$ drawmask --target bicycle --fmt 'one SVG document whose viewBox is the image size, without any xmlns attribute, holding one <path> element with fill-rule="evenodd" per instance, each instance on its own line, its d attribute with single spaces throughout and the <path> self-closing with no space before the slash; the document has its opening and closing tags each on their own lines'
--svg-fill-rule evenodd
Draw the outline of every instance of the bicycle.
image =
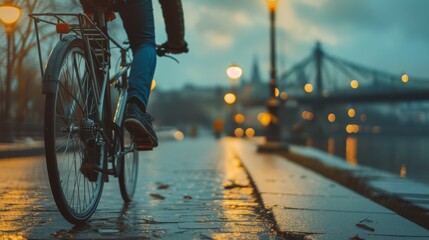
<svg viewBox="0 0 429 240">
<path fill-rule="evenodd" d="M 97 13 L 92 17 L 79 13 L 33 13 L 29 15 L 34 21 L 36 31 L 37 45 L 43 85 L 42 93 L 46 95 L 44 128 L 46 161 L 51 190 L 56 204 L 63 217 L 72 224 L 81 224 L 86 222 L 96 210 L 103 190 L 104 183 L 109 181 L 109 175 L 118 178 L 122 198 L 126 202 L 132 201 L 136 187 L 139 155 L 132 135 L 125 130 L 123 124 L 127 93 L 128 82 L 127 78 L 131 60 L 129 44 L 125 42 L 123 47 L 108 34 L 107 27 L 107 11 L 102 11 Z M 60 39 L 50 55 L 45 69 L 44 66 L 39 25 L 42 23 L 55 26 Z M 120 53 L 120 67 L 111 74 L 111 52 L 112 48 L 118 48 Z M 118 97 L 113 99 L 112 92 L 117 92 Z M 115 109 L 112 104 L 117 98 L 117 103 Z M 157 55 L 165 55 L 161 49 Z"/>
</svg>

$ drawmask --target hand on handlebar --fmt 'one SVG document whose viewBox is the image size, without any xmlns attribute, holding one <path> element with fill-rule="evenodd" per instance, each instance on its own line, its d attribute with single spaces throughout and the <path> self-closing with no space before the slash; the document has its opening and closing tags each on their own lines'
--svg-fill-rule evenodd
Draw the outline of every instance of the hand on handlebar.
<svg viewBox="0 0 429 240">
<path fill-rule="evenodd" d="M 159 46 L 158 44 L 157 49 L 157 55 L 160 56 L 164 56 L 167 54 L 177 54 L 186 53 L 189 51 L 188 46 L 186 42 L 181 46 L 177 47 L 177 46 L 170 45 L 168 41 Z"/>
</svg>

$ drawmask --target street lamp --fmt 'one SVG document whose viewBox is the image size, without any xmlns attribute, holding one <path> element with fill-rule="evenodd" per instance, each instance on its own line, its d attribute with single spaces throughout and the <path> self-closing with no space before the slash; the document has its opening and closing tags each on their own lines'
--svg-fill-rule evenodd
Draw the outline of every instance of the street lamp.
<svg viewBox="0 0 429 240">
<path fill-rule="evenodd" d="M 276 12 L 278 5 L 278 0 L 266 0 L 267 6 L 269 11 L 270 29 L 270 75 L 269 88 L 270 94 L 269 99 L 267 102 L 267 109 L 271 116 L 271 120 L 267 128 L 266 137 L 267 142 L 280 142 L 280 128 L 278 115 L 279 105 L 278 100 L 276 94 L 277 85 L 276 54 L 275 29 L 275 22 Z"/>
<path fill-rule="evenodd" d="M 3 24 L 5 26 L 7 39 L 7 68 L 5 80 L 5 95 L 1 94 L 4 99 L 1 99 L 2 104 L 1 109 L 1 115 L 2 119 L 8 122 L 9 118 L 11 94 L 10 95 L 11 87 L 11 76 L 12 68 L 10 59 L 11 51 L 12 46 L 11 46 L 13 35 L 17 21 L 18 21 L 21 15 L 22 10 L 8 1 L 0 6 L 0 20 Z M 7 137 L 11 138 L 10 131 L 10 127 L 6 126 L 6 131 L 8 131 Z M 6 139 L 11 140 L 13 139 Z"/>
</svg>

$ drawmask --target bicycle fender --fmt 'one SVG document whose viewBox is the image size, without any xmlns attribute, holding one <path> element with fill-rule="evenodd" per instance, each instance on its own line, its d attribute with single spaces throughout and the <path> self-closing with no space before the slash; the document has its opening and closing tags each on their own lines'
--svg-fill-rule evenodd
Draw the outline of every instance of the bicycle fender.
<svg viewBox="0 0 429 240">
<path fill-rule="evenodd" d="M 72 41 L 74 41 L 79 38 L 75 35 L 67 35 L 58 42 L 53 50 L 50 54 L 48 62 L 45 70 L 45 74 L 42 83 L 42 94 L 47 94 L 49 93 L 54 94 L 57 92 L 59 80 L 58 78 L 60 74 L 59 72 L 60 70 L 64 55 Z"/>
</svg>

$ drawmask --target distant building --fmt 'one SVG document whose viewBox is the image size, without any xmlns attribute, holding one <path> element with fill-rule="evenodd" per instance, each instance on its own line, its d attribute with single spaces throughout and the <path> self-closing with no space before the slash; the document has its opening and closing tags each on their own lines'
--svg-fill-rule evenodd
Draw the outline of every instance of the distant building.
<svg viewBox="0 0 429 240">
<path fill-rule="evenodd" d="M 178 90 L 163 91 L 157 88 L 151 95 L 149 110 L 153 114 L 156 119 L 155 124 L 160 125 L 172 125 L 186 131 L 188 127 L 197 125 L 207 129 L 211 129 L 215 120 L 219 118 L 225 119 L 225 128 L 238 127 L 245 129 L 250 128 L 254 128 L 257 134 L 262 134 L 263 127 L 258 120 L 258 114 L 266 111 L 266 102 L 269 96 L 269 87 L 267 83 L 262 81 L 257 58 L 253 60 L 251 73 L 249 79 L 241 78 L 236 90 L 237 96 L 237 102 L 233 105 L 227 105 L 224 101 L 224 95 L 232 89 L 229 87 L 207 87 L 197 86 L 189 84 Z M 232 124 L 233 114 L 242 114 L 245 120 L 243 122 Z"/>
<path fill-rule="evenodd" d="M 261 77 L 259 65 L 257 57 L 255 57 L 252 64 L 251 74 L 249 79 L 244 79 L 241 81 L 239 93 L 239 101 L 241 113 L 245 116 L 246 121 L 242 124 L 244 128 L 254 128 L 259 135 L 263 133 L 263 127 L 258 120 L 258 115 L 261 113 L 266 112 L 266 102 L 269 97 L 269 86 L 267 82 L 263 82 Z"/>
<path fill-rule="evenodd" d="M 251 73 L 250 77 L 247 81 L 243 79 L 240 86 L 241 87 L 240 92 L 240 97 L 242 104 L 247 105 L 262 105 L 266 105 L 264 103 L 266 102 L 269 96 L 269 88 L 267 83 L 262 81 L 261 79 L 258 61 L 256 56 L 253 61 Z"/>
</svg>

